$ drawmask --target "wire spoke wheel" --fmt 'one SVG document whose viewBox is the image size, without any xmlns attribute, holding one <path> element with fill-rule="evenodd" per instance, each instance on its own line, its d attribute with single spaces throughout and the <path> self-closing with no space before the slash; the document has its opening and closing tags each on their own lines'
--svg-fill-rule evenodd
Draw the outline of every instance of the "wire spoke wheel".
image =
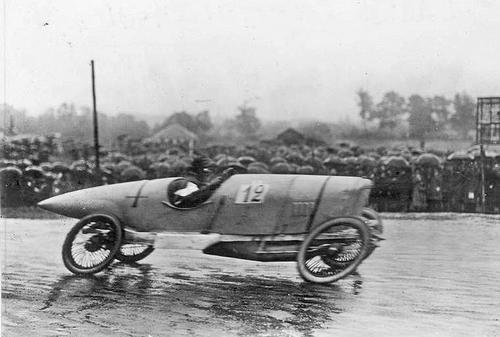
<svg viewBox="0 0 500 337">
<path fill-rule="evenodd" d="M 139 261 L 143 259 L 149 255 L 154 251 L 154 247 L 152 245 L 140 243 L 124 243 L 120 248 L 118 252 L 116 253 L 115 258 L 120 261 L 126 263 L 134 263 Z"/>
<path fill-rule="evenodd" d="M 314 229 L 306 238 L 302 244 L 297 257 L 298 269 L 301 276 L 307 281 L 318 283 L 328 283 L 333 282 L 345 277 L 354 271 L 362 261 L 367 251 L 369 243 L 370 235 L 369 229 L 362 219 L 355 217 L 347 217 L 327 221 Z"/>
<path fill-rule="evenodd" d="M 91 274 L 99 272 L 108 266 L 113 260 L 115 255 L 120 247 L 122 239 L 122 232 L 121 227 L 117 219 L 110 215 L 91 215 L 83 218 L 74 226 L 68 234 L 64 243 L 62 252 L 64 265 L 72 272 L 76 274 Z"/>
</svg>

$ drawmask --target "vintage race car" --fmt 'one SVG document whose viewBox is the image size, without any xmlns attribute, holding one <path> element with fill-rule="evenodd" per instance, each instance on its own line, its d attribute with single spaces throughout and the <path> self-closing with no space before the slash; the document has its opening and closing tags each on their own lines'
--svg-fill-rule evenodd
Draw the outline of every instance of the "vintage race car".
<svg viewBox="0 0 500 337">
<path fill-rule="evenodd" d="M 303 175 L 237 174 L 227 179 L 202 203 L 189 207 L 179 207 L 174 204 L 175 188 L 185 178 L 170 178 L 138 181 L 90 188 L 72 192 L 50 198 L 39 203 L 40 207 L 59 214 L 80 219 L 67 235 L 62 251 L 64 265 L 74 274 L 87 274 L 96 273 L 104 269 L 115 259 L 125 262 L 136 262 L 146 257 L 156 248 L 185 249 L 199 249 L 207 254 L 261 261 L 296 261 L 300 275 L 307 281 L 322 283 L 332 282 L 351 274 L 365 258 L 369 256 L 381 239 L 382 223 L 376 212 L 366 207 L 372 184 L 370 180 L 354 177 Z"/>
</svg>

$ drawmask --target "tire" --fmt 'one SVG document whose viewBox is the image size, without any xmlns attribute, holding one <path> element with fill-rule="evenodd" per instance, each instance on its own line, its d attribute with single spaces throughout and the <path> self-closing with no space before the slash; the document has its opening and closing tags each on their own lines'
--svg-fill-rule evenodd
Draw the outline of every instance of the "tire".
<svg viewBox="0 0 500 337">
<path fill-rule="evenodd" d="M 376 220 L 377 224 L 375 227 L 370 227 L 370 233 L 372 234 L 374 233 L 379 235 L 382 234 L 383 230 L 382 220 L 381 220 L 380 216 L 377 212 L 370 208 L 364 207 L 361 212 L 361 217 L 365 219 L 373 221 L 374 220 Z M 377 246 L 370 242 L 368 246 L 367 252 L 364 258 L 365 259 L 369 257 L 373 252 Z"/>
<path fill-rule="evenodd" d="M 328 220 L 314 229 L 305 239 L 300 248 L 297 258 L 297 265 L 299 273 L 304 280 L 316 283 L 330 283 L 336 281 L 345 277 L 352 273 L 363 260 L 368 250 L 370 238 L 370 231 L 368 227 L 361 218 L 355 217 L 346 217 Z M 324 236 L 330 234 L 330 239 Z"/>
<path fill-rule="evenodd" d="M 361 211 L 361 216 L 369 220 L 375 220 L 380 221 L 380 217 L 378 213 L 374 210 L 370 208 L 366 207 L 364 207 Z"/>
<path fill-rule="evenodd" d="M 122 245 L 115 255 L 116 259 L 124 263 L 129 263 L 129 264 L 137 262 L 147 257 L 154 251 L 154 247 L 152 245 L 148 245 L 129 243 L 127 243 Z"/>
<path fill-rule="evenodd" d="M 118 220 L 113 216 L 102 214 L 93 214 L 83 218 L 78 222 L 74 226 L 67 235 L 62 248 L 62 255 L 64 264 L 68 270 L 77 275 L 81 275 L 98 273 L 104 269 L 112 262 L 122 243 L 123 234 L 121 226 Z"/>
</svg>

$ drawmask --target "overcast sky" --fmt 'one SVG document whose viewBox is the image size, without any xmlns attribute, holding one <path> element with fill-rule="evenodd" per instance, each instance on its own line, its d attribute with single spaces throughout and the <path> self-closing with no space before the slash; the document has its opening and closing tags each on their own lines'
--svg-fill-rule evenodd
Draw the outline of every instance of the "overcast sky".
<svg viewBox="0 0 500 337">
<path fill-rule="evenodd" d="M 167 115 L 174 111 L 185 110 L 192 112 L 209 109 L 213 115 L 229 116 L 236 113 L 236 107 L 246 101 L 257 107 L 257 114 L 264 119 L 297 118 L 316 118 L 328 121 L 357 117 L 355 90 L 365 88 L 378 100 L 385 91 L 395 90 L 406 96 L 415 93 L 426 95 L 443 94 L 451 97 L 456 92 L 466 91 L 474 96 L 500 95 L 500 2 L 496 1 L 328 1 L 240 1 L 164 1 L 75 1 L 3 0 L 2 37 L 4 47 L 2 93 L 5 102 L 35 115 L 63 102 L 73 102 L 78 105 L 91 105 L 90 60 L 95 59 L 97 81 L 98 109 L 105 113 L 134 112 L 140 119 L 145 115 Z"/>
</svg>

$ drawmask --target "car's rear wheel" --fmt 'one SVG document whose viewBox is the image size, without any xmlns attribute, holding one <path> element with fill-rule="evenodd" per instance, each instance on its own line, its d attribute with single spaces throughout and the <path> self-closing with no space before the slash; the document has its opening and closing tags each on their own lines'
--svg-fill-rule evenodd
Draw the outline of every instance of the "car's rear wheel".
<svg viewBox="0 0 500 337">
<path fill-rule="evenodd" d="M 380 222 L 380 215 L 374 210 L 370 208 L 366 207 L 364 207 L 361 211 L 361 216 L 369 220 L 376 220 Z"/>
<path fill-rule="evenodd" d="M 103 214 L 94 214 L 83 218 L 73 227 L 67 235 L 62 250 L 62 255 L 64 264 L 66 268 L 75 274 L 93 274 L 103 270 L 112 262 L 121 245 L 123 235 L 120 223 L 115 217 Z"/>
<path fill-rule="evenodd" d="M 375 223 L 375 225 L 369 225 L 370 230 L 370 234 L 374 233 L 378 235 L 382 234 L 383 230 L 382 220 L 381 219 L 379 214 L 371 208 L 366 207 L 362 209 L 361 213 L 361 217 L 365 219 L 369 222 L 371 223 Z M 370 241 L 365 258 L 365 259 L 369 257 L 373 252 L 377 246 L 371 242 Z"/>
<path fill-rule="evenodd" d="M 362 261 L 368 249 L 370 237 L 370 230 L 361 218 L 353 217 L 346 217 L 328 220 L 314 229 L 305 239 L 300 248 L 297 258 L 297 262 L 298 270 L 302 278 L 308 281 L 318 283 L 328 283 L 333 282 L 345 277 L 354 271 Z"/>
</svg>

